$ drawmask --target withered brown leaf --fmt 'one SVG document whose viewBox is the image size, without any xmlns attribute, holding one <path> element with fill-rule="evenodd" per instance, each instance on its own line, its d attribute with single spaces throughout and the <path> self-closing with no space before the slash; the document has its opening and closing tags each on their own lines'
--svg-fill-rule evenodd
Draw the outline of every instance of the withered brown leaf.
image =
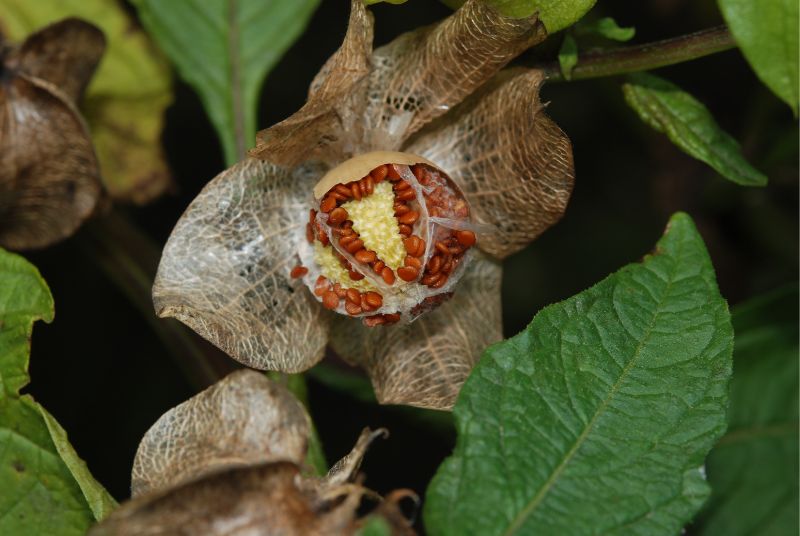
<svg viewBox="0 0 800 536">
<path fill-rule="evenodd" d="M 409 324 L 389 326 L 379 329 L 368 328 L 340 316 L 334 321 L 331 339 L 332 347 L 340 356 L 366 369 L 372 381 L 378 401 L 385 404 L 405 404 L 434 409 L 452 409 L 462 384 L 486 347 L 502 338 L 500 291 L 502 268 L 496 261 L 478 253 L 468 268 L 451 300 Z"/>
<path fill-rule="evenodd" d="M 101 194 L 98 165 L 87 128 L 76 107 L 76 102 L 92 75 L 105 47 L 104 35 L 91 24 L 78 19 L 67 19 L 46 27 L 30 36 L 18 47 L 0 43 L 0 245 L 13 249 L 39 248 L 58 241 L 72 234 L 93 211 Z"/>
<path fill-rule="evenodd" d="M 325 477 L 305 476 L 300 466 L 306 455 L 310 420 L 301 404 L 282 386 L 251 370 L 236 372 L 168 412 L 146 433 L 137 452 L 133 473 L 133 497 L 89 533 L 95 535 L 160 534 L 298 534 L 352 534 L 360 524 L 356 511 L 365 495 L 379 502 L 374 514 L 386 516 L 397 534 L 407 534 L 410 526 L 400 515 L 392 501 L 384 505 L 380 497 L 357 482 L 357 471 L 370 443 L 387 431 L 364 429 L 351 452 L 336 464 Z"/>
<path fill-rule="evenodd" d="M 296 257 L 298 240 L 303 240 L 307 217 L 306 198 L 318 177 L 313 168 L 288 169 L 255 159 L 249 158 L 220 174 L 207 185 L 181 217 L 165 246 L 153 289 L 154 304 L 158 315 L 176 317 L 241 362 L 255 368 L 296 372 L 304 370 L 322 358 L 328 335 L 329 315 L 317 303 L 300 281 L 288 277 Z"/>
<path fill-rule="evenodd" d="M 407 150 L 436 162 L 459 184 L 467 196 L 475 219 L 494 226 L 495 232 L 488 234 L 479 244 L 480 248 L 499 258 L 503 258 L 523 248 L 562 217 L 574 184 L 574 167 L 570 141 L 557 125 L 548 118 L 539 99 L 539 90 L 544 80 L 543 74 L 538 70 L 508 69 L 500 74 L 441 119 L 429 125 L 408 145 Z"/>
</svg>

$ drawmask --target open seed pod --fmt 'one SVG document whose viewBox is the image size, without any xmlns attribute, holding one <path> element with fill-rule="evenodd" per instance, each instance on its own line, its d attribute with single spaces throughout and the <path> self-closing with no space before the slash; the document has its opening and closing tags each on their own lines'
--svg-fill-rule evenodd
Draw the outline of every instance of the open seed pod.
<svg viewBox="0 0 800 536">
<path fill-rule="evenodd" d="M 33 33 L 21 45 L 13 46 L 0 42 L 0 245 L 13 249 L 41 248 L 70 236 L 94 210 L 101 193 L 98 165 L 87 127 L 77 108 L 77 104 L 105 49 L 105 41 L 101 31 L 87 22 L 77 19 L 65 19 Z"/>
<path fill-rule="evenodd" d="M 460 189 L 445 173 L 423 158 L 411 154 L 379 151 L 353 158 L 329 171 L 314 188 L 314 199 L 307 228 L 306 243 L 302 243 L 298 253 L 302 262 L 291 273 L 302 278 L 325 308 L 354 317 L 360 317 L 368 327 L 410 320 L 439 305 L 452 295 L 452 289 L 463 273 L 469 249 L 477 242 L 471 223 L 468 203 Z"/>
<path fill-rule="evenodd" d="M 365 496 L 378 503 L 371 515 L 383 515 L 394 529 L 392 534 L 413 534 L 409 523 L 398 515 L 396 492 L 387 503 L 379 496 L 361 485 L 357 478 L 358 469 L 370 443 L 387 431 L 365 429 L 351 452 L 331 468 L 325 477 L 314 477 L 304 466 L 309 435 L 309 418 L 301 404 L 282 386 L 253 371 L 237 371 L 163 415 L 144 436 L 137 452 L 132 477 L 132 498 L 90 531 L 90 535 L 158 535 L 179 534 L 232 535 L 308 535 L 353 534 L 362 523 L 356 512 Z"/>
<path fill-rule="evenodd" d="M 352 0 L 348 30 L 343 43 L 312 82 L 306 104 L 291 117 L 261 132 L 251 157 L 222 172 L 205 187 L 177 223 L 165 247 L 153 289 L 157 314 L 178 318 L 239 361 L 254 368 L 292 372 L 304 371 L 319 361 L 329 340 L 344 359 L 367 368 L 379 401 L 449 410 L 462 384 L 485 348 L 501 338 L 500 260 L 526 246 L 562 217 L 573 186 L 573 162 L 569 139 L 546 115 L 538 96 L 544 74 L 530 69 L 502 69 L 517 54 L 546 38 L 537 17 L 515 19 L 502 16 L 484 1 L 470 0 L 444 21 L 403 35 L 372 51 L 373 19 L 361 0 Z"/>
</svg>

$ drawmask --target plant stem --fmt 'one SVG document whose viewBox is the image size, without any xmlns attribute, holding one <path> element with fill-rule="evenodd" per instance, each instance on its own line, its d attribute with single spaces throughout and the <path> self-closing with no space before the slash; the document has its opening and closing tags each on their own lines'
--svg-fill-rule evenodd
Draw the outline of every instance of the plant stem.
<svg viewBox="0 0 800 536">
<path fill-rule="evenodd" d="M 611 76 L 653 69 L 688 61 L 730 49 L 737 46 L 726 26 L 718 26 L 690 34 L 651 43 L 608 50 L 588 51 L 579 55 L 578 63 L 572 71 L 570 80 L 578 80 Z M 565 81 L 557 62 L 541 66 L 550 81 Z"/>
</svg>

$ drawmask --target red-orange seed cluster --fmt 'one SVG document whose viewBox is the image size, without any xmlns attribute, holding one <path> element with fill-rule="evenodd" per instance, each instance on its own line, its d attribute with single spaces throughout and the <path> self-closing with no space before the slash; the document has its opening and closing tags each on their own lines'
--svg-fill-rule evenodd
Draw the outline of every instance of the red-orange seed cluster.
<svg viewBox="0 0 800 536">
<path fill-rule="evenodd" d="M 444 221 L 468 222 L 469 208 L 464 198 L 445 175 L 435 168 L 426 164 L 415 164 L 410 168 L 419 185 L 412 186 L 407 168 L 393 164 L 383 164 L 374 168 L 363 178 L 345 183 L 337 183 L 322 196 L 318 206 L 319 212 L 326 214 L 326 222 L 330 233 L 317 217 L 318 210 L 310 209 L 306 233 L 309 244 L 317 240 L 324 246 L 328 246 L 333 239 L 342 251 L 352 256 L 347 258 L 334 247 L 333 253 L 348 273 L 351 280 L 358 281 L 365 277 L 362 268 L 370 271 L 387 286 L 395 285 L 397 278 L 407 283 L 416 283 L 432 289 L 439 289 L 445 285 L 469 248 L 476 243 L 475 232 L 463 229 L 453 229 L 444 224 L 433 225 L 422 218 L 422 211 L 427 211 L 427 218 L 440 218 Z M 394 195 L 393 209 L 406 254 L 403 265 L 394 270 L 381 259 L 375 251 L 367 249 L 354 228 L 347 211 L 341 205 L 352 199 L 359 200 L 373 194 L 376 185 L 386 180 L 391 182 Z M 371 326 L 395 323 L 401 319 L 401 312 L 365 315 L 381 308 L 385 298 L 376 291 L 361 292 L 353 288 L 346 288 L 320 274 L 314 286 L 314 294 L 320 298 L 324 307 L 333 310 L 339 309 L 343 301 L 345 313 L 353 316 L 361 314 L 364 325 Z M 450 296 L 449 292 L 426 296 L 413 310 L 423 311 L 435 307 Z M 291 272 L 291 277 L 303 277 L 309 272 L 305 267 L 297 266 Z M 360 265 L 358 271 L 352 267 L 352 261 Z M 419 196 L 420 184 L 424 193 Z M 400 174 L 405 173 L 408 181 Z"/>
</svg>

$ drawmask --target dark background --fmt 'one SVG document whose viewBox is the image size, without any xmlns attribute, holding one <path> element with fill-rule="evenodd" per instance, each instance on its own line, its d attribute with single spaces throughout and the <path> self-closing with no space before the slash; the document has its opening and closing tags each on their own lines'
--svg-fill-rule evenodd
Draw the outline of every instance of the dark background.
<svg viewBox="0 0 800 536">
<path fill-rule="evenodd" d="M 506 336 L 522 329 L 539 309 L 583 290 L 629 262 L 637 261 L 652 248 L 672 212 L 686 210 L 695 220 L 709 248 L 723 296 L 733 305 L 798 278 L 798 129 L 789 109 L 758 82 L 739 52 L 734 50 L 657 71 L 704 101 L 722 127 L 739 140 L 748 159 L 770 177 L 767 188 L 746 188 L 730 183 L 703 164 L 683 154 L 663 136 L 646 127 L 624 103 L 619 77 L 548 85 L 542 91 L 549 113 L 572 139 L 576 165 L 576 188 L 563 220 L 525 250 L 505 262 L 503 301 Z M 201 385 L 193 383 L 152 329 L 154 318 L 141 287 L 138 308 L 97 263 L 105 254 L 96 237 L 119 221 L 102 217 L 59 246 L 25 255 L 38 266 L 54 293 L 57 315 L 52 325 L 37 324 L 34 330 L 29 391 L 55 415 L 97 479 L 119 500 L 127 498 L 131 464 L 140 437 L 163 412 L 194 394 Z M 363 402 L 309 380 L 310 407 L 330 463 L 348 451 L 363 426 L 387 426 L 393 435 L 372 447 L 364 465 L 368 485 L 380 492 L 403 487 L 422 493 L 438 465 L 453 447 L 454 435 L 446 415 L 426 419 L 432 412 L 400 411 Z M 195 93 L 177 79 L 174 104 L 168 110 L 163 142 L 174 176 L 175 190 L 147 207 L 116 207 L 158 246 L 152 252 L 120 237 L 116 245 L 129 253 L 130 272 L 154 270 L 158 252 L 178 218 L 203 185 L 224 167 L 216 136 Z M 323 62 L 339 46 L 346 27 L 349 2 L 324 0 L 303 35 L 268 77 L 261 100 L 260 127 L 266 127 L 290 115 L 302 105 L 308 84 Z M 680 0 L 602 0 L 592 15 L 613 15 L 621 25 L 634 25 L 638 33 L 631 43 L 642 43 L 703 29 L 722 22 L 714 1 Z M 413 0 L 402 6 L 376 5 L 376 45 L 384 44 L 401 33 L 445 17 L 451 10 L 433 0 Z M 553 60 L 562 36 L 554 35 L 535 53 L 529 52 L 518 61 Z M 202 341 L 195 341 L 224 368 L 235 365 Z"/>
</svg>

